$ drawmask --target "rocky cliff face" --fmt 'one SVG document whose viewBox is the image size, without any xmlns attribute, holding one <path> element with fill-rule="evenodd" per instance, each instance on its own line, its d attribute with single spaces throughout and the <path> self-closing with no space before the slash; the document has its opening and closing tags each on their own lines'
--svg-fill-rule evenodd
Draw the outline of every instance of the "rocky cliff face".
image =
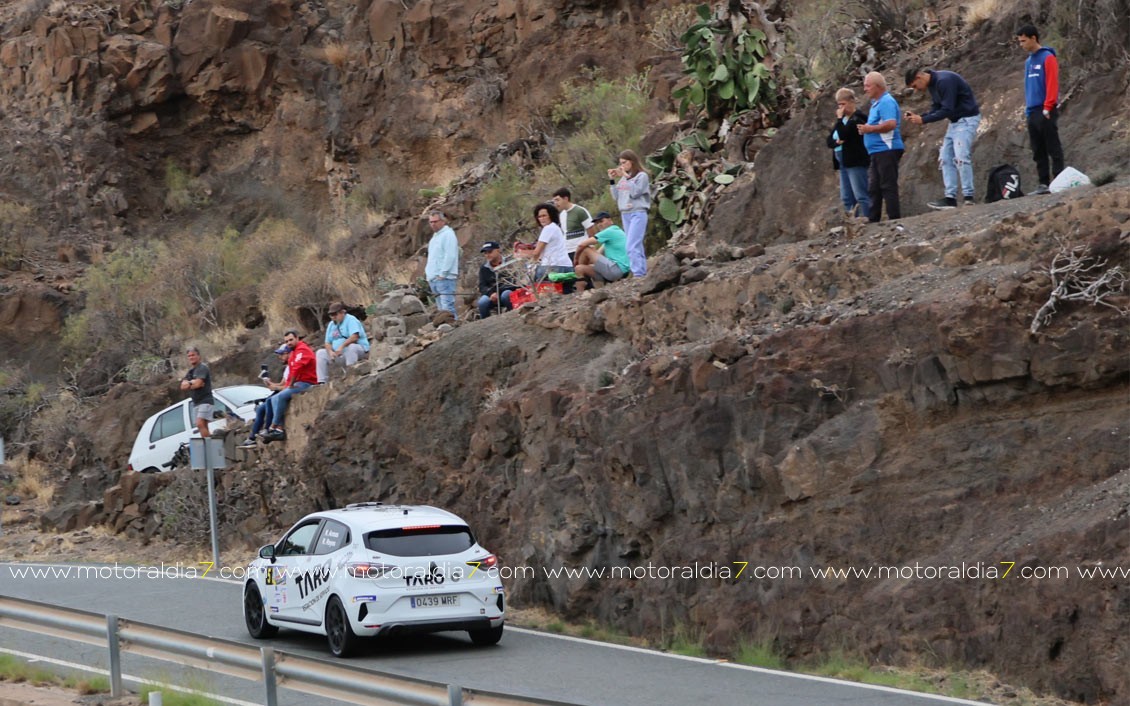
<svg viewBox="0 0 1130 706">
<path fill-rule="evenodd" d="M 367 499 L 436 503 L 466 515 L 510 566 L 533 566 L 536 574 L 509 582 L 516 601 L 547 602 L 570 617 L 594 616 L 625 629 L 652 634 L 682 623 L 705 626 L 709 643 L 721 647 L 755 635 L 774 639 L 792 656 L 849 643 L 882 660 L 910 659 L 924 650 L 944 660 L 984 666 L 1079 700 L 1123 699 L 1130 691 L 1119 655 L 1125 655 L 1130 586 L 1124 579 L 1081 579 L 1077 569 L 1130 564 L 1127 398 L 1130 336 L 1125 316 L 1103 307 L 1070 307 L 1037 336 L 1027 330 L 1050 287 L 1039 266 L 1049 261 L 1059 238 L 1087 232 L 1095 251 L 1130 265 L 1130 188 L 1123 185 L 1076 198 L 1004 203 L 955 220 L 928 216 L 845 240 L 832 236 L 783 247 L 724 266 L 670 258 L 648 279 L 461 328 L 425 352 L 351 388 L 322 415 L 297 472 L 320 506 Z M 800 567 L 802 577 L 577 579 L 547 577 L 542 569 L 636 567 L 740 566 Z M 902 579 L 814 578 L 811 570 L 901 566 Z M 1071 578 L 1023 579 L 1019 573 L 1068 566 Z"/>
<path fill-rule="evenodd" d="M 312 509 L 361 500 L 434 503 L 466 515 L 508 566 L 534 570 L 507 582 L 515 600 L 653 635 L 701 625 L 712 648 L 727 649 L 743 640 L 770 640 L 792 658 L 851 644 L 880 660 L 911 660 L 926 651 L 942 662 L 981 666 L 1081 701 L 1126 701 L 1130 586 L 1125 579 L 1079 577 L 1077 570 L 1130 564 L 1127 319 L 1114 309 L 1066 304 L 1036 336 L 1027 329 L 1051 288 L 1044 270 L 1063 239 L 1130 268 L 1130 187 L 1124 182 L 1062 197 L 1034 198 L 832 233 L 821 225 L 836 205 L 823 143 L 827 106 L 812 107 L 786 126 L 724 199 L 698 245 L 657 257 L 650 277 L 459 328 L 419 353 L 336 394 L 318 393 L 316 415 L 299 410 L 289 455 L 274 446 L 261 465 L 224 474 L 228 527 L 284 526 Z M 0 353 L 58 368 L 51 336 L 75 301 L 70 284 L 83 267 L 128 238 L 169 235 L 184 226 L 165 199 L 169 163 L 193 178 L 191 194 L 217 224 L 242 223 L 264 212 L 323 219 L 355 188 L 445 182 L 485 147 L 509 141 L 565 77 L 588 65 L 620 74 L 647 61 L 639 30 L 656 4 L 631 1 L 504 0 L 488 4 L 417 0 L 142 3 L 24 3 L 2 8 L 0 184 L 6 197 L 33 206 L 42 230 L 32 261 L 4 274 Z M 158 533 L 160 501 L 183 491 L 172 476 L 144 482 L 132 477 L 104 496 L 140 423 L 169 393 L 122 386 L 79 425 L 60 502 L 100 499 L 115 528 Z M 1063 125 L 1071 162 L 1115 165 L 1125 140 L 1125 71 L 1079 83 Z M 987 129 L 979 164 L 1029 162 L 1012 120 L 1017 90 L 1011 73 L 986 90 Z M 936 197 L 933 144 L 918 134 L 904 163 L 907 202 Z M 548 576 L 561 567 L 645 569 L 639 580 Z M 814 577 L 814 569 L 909 568 L 898 579 Z M 970 75 L 995 62 L 1017 69 L 1017 57 L 993 48 L 954 67 Z M 375 247 L 397 257 L 417 246 L 405 218 L 393 245 L 374 237 Z M 648 568 L 711 566 L 715 576 L 650 574 Z M 255 371 L 254 353 L 246 349 L 224 371 Z M 1066 566 L 1071 577 L 1021 578 L 1020 573 Z M 797 567 L 801 575 L 756 573 L 756 567 Z M 965 565 L 959 577 L 920 570 Z"/>
</svg>

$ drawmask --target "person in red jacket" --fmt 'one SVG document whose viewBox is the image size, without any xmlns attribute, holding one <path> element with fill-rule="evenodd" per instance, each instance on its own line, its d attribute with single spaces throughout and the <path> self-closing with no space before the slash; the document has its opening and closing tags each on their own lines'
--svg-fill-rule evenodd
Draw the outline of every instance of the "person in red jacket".
<svg viewBox="0 0 1130 706">
<path fill-rule="evenodd" d="M 1058 133 L 1059 71 L 1057 56 L 1053 49 L 1041 45 L 1036 27 L 1032 25 L 1024 25 L 1017 30 L 1016 35 L 1019 46 L 1029 54 L 1025 64 L 1025 82 L 1026 116 L 1033 157 L 1037 167 L 1039 187 L 1030 194 L 1048 193 L 1048 187 L 1056 175 L 1064 169 L 1064 156 Z M 1049 157 L 1052 166 L 1049 170 Z"/>
<path fill-rule="evenodd" d="M 286 387 L 271 399 L 273 410 L 271 428 L 261 436 L 265 442 L 286 440 L 285 415 L 290 398 L 305 391 L 317 383 L 316 360 L 313 350 L 299 338 L 297 331 L 292 329 L 284 333 L 284 344 L 292 350 L 289 359 L 289 376 Z"/>
</svg>

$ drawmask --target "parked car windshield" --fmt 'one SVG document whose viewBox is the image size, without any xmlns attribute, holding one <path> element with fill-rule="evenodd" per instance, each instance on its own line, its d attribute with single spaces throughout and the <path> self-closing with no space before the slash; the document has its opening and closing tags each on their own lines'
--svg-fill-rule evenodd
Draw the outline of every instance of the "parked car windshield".
<svg viewBox="0 0 1130 706">
<path fill-rule="evenodd" d="M 255 401 L 264 399 L 271 393 L 267 389 L 254 386 L 237 386 L 217 391 L 236 408 L 241 407 Z"/>
<path fill-rule="evenodd" d="M 468 526 L 430 526 L 415 528 L 399 528 L 374 531 L 365 536 L 366 546 L 377 553 L 403 557 L 434 556 L 460 553 L 472 547 L 475 542 Z"/>
</svg>

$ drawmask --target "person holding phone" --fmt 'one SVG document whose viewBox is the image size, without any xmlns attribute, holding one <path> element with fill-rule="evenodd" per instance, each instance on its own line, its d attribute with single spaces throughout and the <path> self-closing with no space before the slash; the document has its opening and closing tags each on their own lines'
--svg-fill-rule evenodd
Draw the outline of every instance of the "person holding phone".
<svg viewBox="0 0 1130 706">
<path fill-rule="evenodd" d="M 833 165 L 840 177 L 840 193 L 845 212 L 850 215 L 854 212 L 865 217 L 870 213 L 870 199 L 868 195 L 868 170 L 870 159 L 857 125 L 866 123 L 868 117 L 858 109 L 856 96 L 853 90 L 845 87 L 836 92 L 836 119 L 827 138 L 828 147 L 833 148 Z"/>
<path fill-rule="evenodd" d="M 943 178 L 944 198 L 926 203 L 928 207 L 937 210 L 956 208 L 959 177 L 964 206 L 974 205 L 974 171 L 972 163 L 973 145 L 981 119 L 979 107 L 971 88 L 964 78 L 955 72 L 914 68 L 905 72 L 905 80 L 908 87 L 917 92 L 929 91 L 932 101 L 931 111 L 921 115 L 908 111 L 904 114 L 908 122 L 920 126 L 945 119 L 949 122 L 939 153 L 939 162 Z"/>
<path fill-rule="evenodd" d="M 616 201 L 627 237 L 627 246 L 632 276 L 641 277 L 647 275 L 647 261 L 644 243 L 648 220 L 648 213 L 651 201 L 649 175 L 642 169 L 640 157 L 632 149 L 620 152 L 618 166 L 607 170 L 611 195 Z"/>
<path fill-rule="evenodd" d="M 262 430 L 269 428 L 273 420 L 273 398 L 276 394 L 287 386 L 291 373 L 288 362 L 291 352 L 291 348 L 284 343 L 278 348 L 274 352 L 284 367 L 283 374 L 279 382 L 271 382 L 269 374 L 268 366 L 263 363 L 259 376 L 265 386 L 273 391 L 268 397 L 257 404 L 253 424 L 248 438 L 237 447 L 242 448 L 253 448 L 257 446 L 257 438 Z"/>
</svg>

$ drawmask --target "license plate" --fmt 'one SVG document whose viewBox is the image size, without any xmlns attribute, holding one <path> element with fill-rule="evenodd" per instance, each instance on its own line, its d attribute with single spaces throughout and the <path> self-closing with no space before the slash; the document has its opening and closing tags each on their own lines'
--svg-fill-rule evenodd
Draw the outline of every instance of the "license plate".
<svg viewBox="0 0 1130 706">
<path fill-rule="evenodd" d="M 419 596 L 411 597 L 411 608 L 428 608 L 455 607 L 459 606 L 459 595 L 433 595 L 431 596 Z"/>
</svg>

